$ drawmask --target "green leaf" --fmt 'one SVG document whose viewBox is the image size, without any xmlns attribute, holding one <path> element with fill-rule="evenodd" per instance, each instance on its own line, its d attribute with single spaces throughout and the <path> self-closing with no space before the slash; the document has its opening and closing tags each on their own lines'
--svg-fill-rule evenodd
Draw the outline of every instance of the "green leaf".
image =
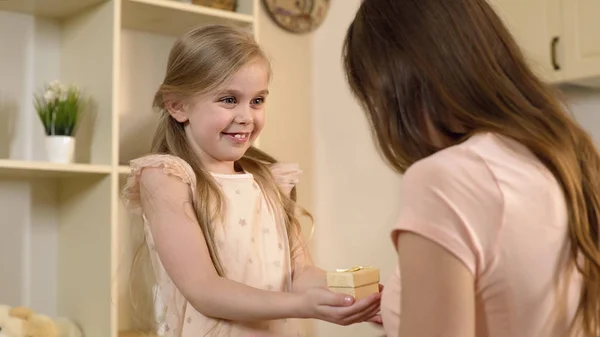
<svg viewBox="0 0 600 337">
<path fill-rule="evenodd" d="M 46 135 L 56 135 L 73 136 L 81 113 L 81 105 L 80 96 L 77 88 L 73 86 L 69 87 L 66 92 L 56 92 L 57 89 L 46 86 L 41 95 L 34 95 L 34 106 L 39 118 L 43 125 Z M 54 97 L 53 99 L 48 101 L 43 95 L 47 92 L 52 93 L 51 98 Z"/>
</svg>

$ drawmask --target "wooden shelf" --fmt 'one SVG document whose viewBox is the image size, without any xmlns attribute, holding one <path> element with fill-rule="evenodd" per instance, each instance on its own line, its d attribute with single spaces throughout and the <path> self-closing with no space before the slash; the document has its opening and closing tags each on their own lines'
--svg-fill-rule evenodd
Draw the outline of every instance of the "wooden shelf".
<svg viewBox="0 0 600 337">
<path fill-rule="evenodd" d="M 122 20 L 123 28 L 144 31 L 166 35 L 180 35 L 194 26 L 199 24 L 222 23 L 251 27 L 254 19 L 252 15 L 233 12 L 169 0 L 122 0 Z"/>
<path fill-rule="evenodd" d="M 128 166 L 124 165 L 120 165 L 118 168 L 118 171 L 119 175 L 129 175 L 130 171 L 131 173 L 131 168 Z"/>
<path fill-rule="evenodd" d="M 103 2 L 107 0 L 4 0 L 0 2 L 0 10 L 5 11 L 25 13 L 37 16 L 46 17 L 57 19 L 61 19 L 72 16 L 85 9 Z"/>
<path fill-rule="evenodd" d="M 9 177 L 14 178 L 59 178 L 72 177 L 86 175 L 108 175 L 112 171 L 111 166 L 105 165 L 71 164 L 62 164 L 46 162 L 40 162 L 24 161 L 0 159 L 0 179 Z"/>
</svg>

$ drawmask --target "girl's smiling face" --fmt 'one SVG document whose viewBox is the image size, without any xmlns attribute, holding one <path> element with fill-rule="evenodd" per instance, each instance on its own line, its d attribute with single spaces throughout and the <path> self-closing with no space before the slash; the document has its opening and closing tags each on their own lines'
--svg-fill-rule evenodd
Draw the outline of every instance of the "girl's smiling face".
<svg viewBox="0 0 600 337">
<path fill-rule="evenodd" d="M 233 163 L 241 158 L 256 139 L 264 127 L 265 119 L 264 103 L 268 94 L 269 74 L 269 67 L 264 59 L 256 59 L 244 66 L 226 83 L 213 91 L 200 95 L 192 97 L 184 102 L 173 105 L 168 109 L 172 117 L 180 123 L 185 123 L 186 136 L 207 170 L 214 173 L 234 173 Z"/>
</svg>

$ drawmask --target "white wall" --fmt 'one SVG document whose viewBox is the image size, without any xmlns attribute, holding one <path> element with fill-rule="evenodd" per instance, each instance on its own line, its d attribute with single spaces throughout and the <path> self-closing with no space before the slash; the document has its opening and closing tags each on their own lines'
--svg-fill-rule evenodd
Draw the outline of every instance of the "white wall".
<svg viewBox="0 0 600 337">
<path fill-rule="evenodd" d="M 576 119 L 592 136 L 597 146 L 600 146 L 600 89 L 593 89 L 577 87 L 566 87 L 562 89 L 566 96 L 567 102 L 571 111 Z"/>
<path fill-rule="evenodd" d="M 389 229 L 395 217 L 399 202 L 400 177 L 392 172 L 383 162 L 376 150 L 363 113 L 349 91 L 341 65 L 341 49 L 346 30 L 360 4 L 360 0 L 332 1 L 329 14 L 325 22 L 314 34 L 312 60 L 313 133 L 315 145 L 315 215 L 317 221 L 314 250 L 318 264 L 329 270 L 357 265 L 369 265 L 381 268 L 383 282 L 395 264 L 395 255 L 389 235 Z M 365 337 L 382 335 L 381 330 L 373 328 L 370 324 L 342 327 L 320 322 L 316 326 L 316 337 L 336 336 L 353 337 Z"/>
</svg>

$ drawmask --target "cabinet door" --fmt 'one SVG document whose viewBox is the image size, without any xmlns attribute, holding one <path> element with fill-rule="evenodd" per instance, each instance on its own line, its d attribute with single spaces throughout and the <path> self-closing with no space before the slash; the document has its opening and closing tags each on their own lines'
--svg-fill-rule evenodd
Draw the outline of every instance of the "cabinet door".
<svg viewBox="0 0 600 337">
<path fill-rule="evenodd" d="M 565 80 L 578 81 L 585 80 L 589 78 L 596 77 L 596 83 L 600 82 L 597 77 L 600 77 L 600 0 L 565 0 L 563 3 L 564 37 L 565 67 Z"/>
<path fill-rule="evenodd" d="M 560 48 L 559 37 L 561 33 L 561 0 L 488 0 L 508 28 L 523 52 L 530 66 L 542 80 L 553 83 L 561 81 L 563 76 L 559 57 L 558 48 Z"/>
</svg>

